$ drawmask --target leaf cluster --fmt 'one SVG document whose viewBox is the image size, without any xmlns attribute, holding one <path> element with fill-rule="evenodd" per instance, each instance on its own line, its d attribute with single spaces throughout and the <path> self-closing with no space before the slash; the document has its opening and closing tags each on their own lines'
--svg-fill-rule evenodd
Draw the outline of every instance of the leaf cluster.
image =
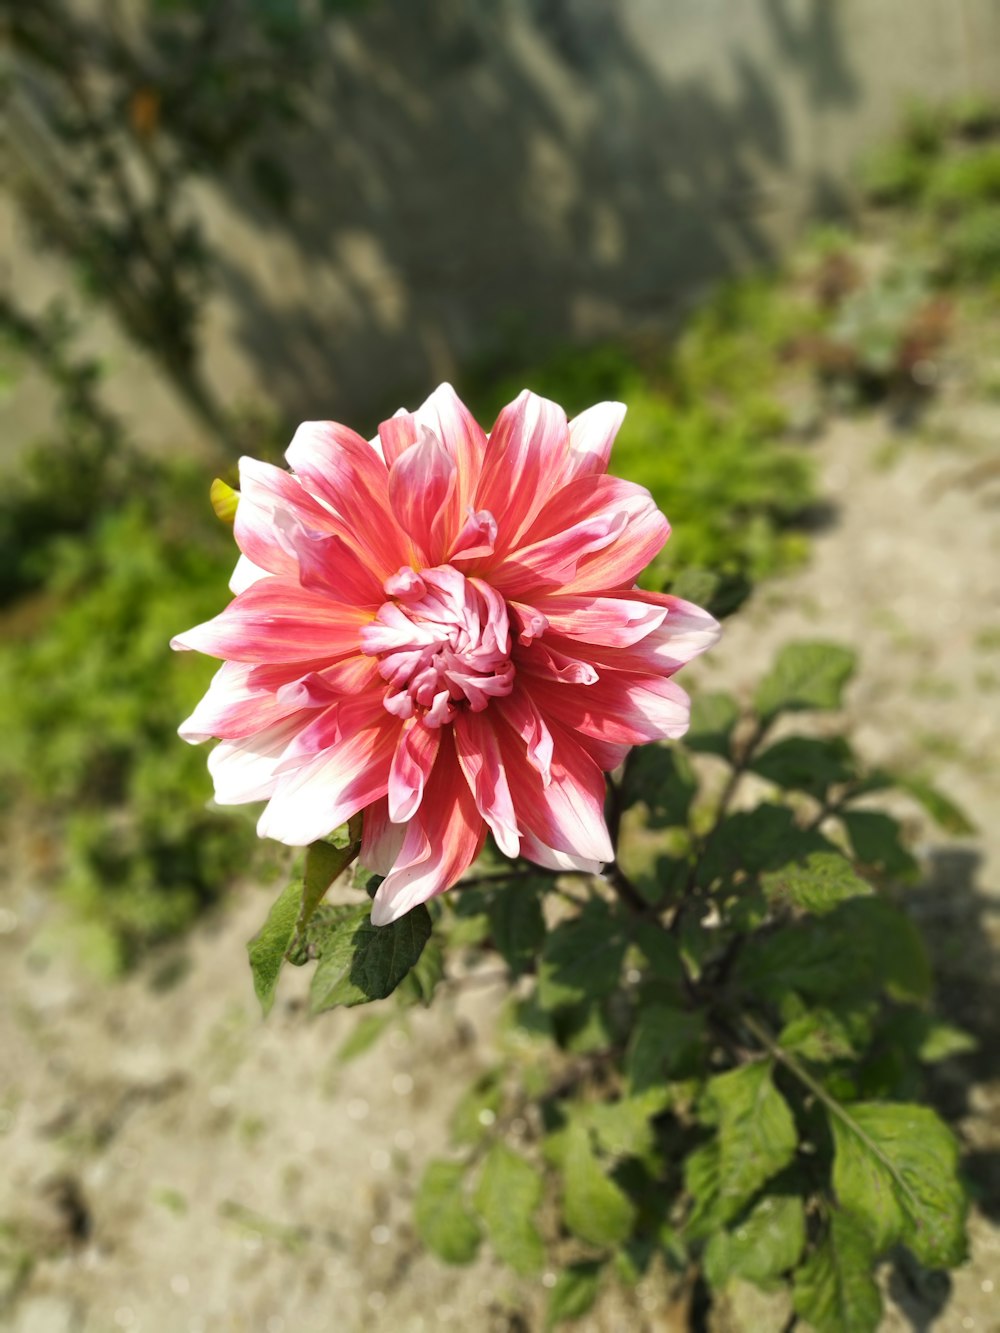
<svg viewBox="0 0 1000 1333">
<path fill-rule="evenodd" d="M 685 745 L 636 750 L 608 794 L 619 855 L 602 877 L 551 874 L 488 854 L 464 887 L 382 931 L 367 926 L 367 904 L 325 906 L 316 892 L 357 853 L 356 833 L 343 850 L 322 850 L 324 873 L 285 890 L 250 950 L 256 986 L 267 1008 L 282 961 L 316 961 L 310 993 L 313 1011 L 360 1004 L 397 992 L 406 1004 L 451 984 L 448 962 L 462 958 L 461 976 L 500 960 L 512 981 L 496 1064 L 483 1071 L 453 1109 L 451 1154 L 427 1162 L 415 1196 L 415 1227 L 424 1244 L 447 1263 L 469 1263 L 483 1246 L 527 1279 L 554 1268 L 549 1326 L 583 1315 L 610 1282 L 630 1288 L 656 1263 L 680 1277 L 696 1264 L 714 1293 L 736 1278 L 788 1293 L 799 1317 L 820 1333 L 860 1333 L 877 1328 L 882 1312 L 873 1266 L 900 1244 L 929 1269 L 963 1260 L 965 1204 L 954 1137 L 932 1109 L 920 1103 L 922 1065 L 967 1050 L 968 1038 L 932 1017 L 930 968 L 920 934 L 897 900 L 900 888 L 916 871 L 897 820 L 872 804 L 881 792 L 901 788 L 953 829 L 969 827 L 954 806 L 924 782 L 867 769 L 840 734 L 802 734 L 793 721 L 839 710 L 855 662 L 847 649 L 819 642 L 786 646 L 758 686 L 749 712 L 721 693 L 700 695 Z M 376 1018 L 353 1043 L 363 1050 L 385 1029 Z M 751 777 L 764 797 L 749 807 L 742 795 Z"/>
</svg>

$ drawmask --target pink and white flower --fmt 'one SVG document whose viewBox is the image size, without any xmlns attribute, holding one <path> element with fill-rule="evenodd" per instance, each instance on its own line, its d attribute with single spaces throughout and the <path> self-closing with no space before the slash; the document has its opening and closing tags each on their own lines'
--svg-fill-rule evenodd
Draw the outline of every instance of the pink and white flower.
<svg viewBox="0 0 1000 1333">
<path fill-rule="evenodd" d="M 634 579 L 666 542 L 670 526 L 644 487 L 606 475 L 612 443 L 624 415 L 623 404 L 601 403 L 569 421 L 557 404 L 526 391 L 501 411 L 490 435 L 485 434 L 448 384 L 440 386 L 416 413 L 400 410 L 371 442 L 336 422 L 301 424 L 286 454 L 291 472 L 244 457 L 234 533 L 241 552 L 231 583 L 235 598 L 218 617 L 174 638 L 172 646 L 222 658 L 224 663 L 180 734 L 191 743 L 219 737 L 208 763 L 222 804 L 267 800 L 257 831 L 291 845 L 308 845 L 363 810 L 362 863 L 385 877 L 373 901 L 372 920 L 383 925 L 453 885 L 477 856 L 489 829 L 501 850 L 552 868 L 598 869 L 614 857 L 604 817 L 605 772 L 617 766 L 632 745 L 685 733 L 690 701 L 671 676 L 718 637 L 718 624 L 705 611 L 676 597 L 637 590 Z"/>
</svg>

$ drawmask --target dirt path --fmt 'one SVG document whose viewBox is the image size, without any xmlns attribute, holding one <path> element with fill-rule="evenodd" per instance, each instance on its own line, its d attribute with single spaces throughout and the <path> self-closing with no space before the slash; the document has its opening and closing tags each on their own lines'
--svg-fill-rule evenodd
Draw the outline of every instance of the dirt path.
<svg viewBox="0 0 1000 1333">
<path fill-rule="evenodd" d="M 0 1305 L 8 1294 L 7 1327 L 18 1333 L 348 1333 L 529 1332 L 539 1327 L 543 1293 L 483 1258 L 467 1269 L 447 1269 L 422 1253 L 410 1230 L 410 1199 L 424 1160 L 444 1147 L 449 1110 L 473 1073 L 487 1062 L 500 988 L 469 987 L 411 1018 L 350 1064 L 337 1061 L 337 1048 L 362 1018 L 357 1011 L 306 1021 L 299 995 L 306 977 L 292 973 L 271 1018 L 260 1023 L 242 947 L 266 911 L 267 895 L 247 887 L 180 950 L 110 991 L 38 946 L 52 908 L 46 898 L 14 883 L 0 908 L 0 1133 L 5 1169 L 0 1178 Z M 960 379 L 926 418 L 919 438 L 893 437 L 882 419 L 839 422 L 815 446 L 836 521 L 817 537 L 810 567 L 764 589 L 731 624 L 721 647 L 700 671 L 704 683 L 748 692 L 781 641 L 818 636 L 855 644 L 862 662 L 848 701 L 854 736 L 865 757 L 927 771 L 964 806 L 980 830 L 976 838 L 952 845 L 914 814 L 929 872 L 913 906 L 931 930 L 944 1009 L 982 1035 L 983 1051 L 940 1079 L 938 1093 L 968 1145 L 982 1208 L 972 1219 L 973 1258 L 949 1283 L 895 1284 L 885 1329 L 1000 1331 L 1000 1228 L 985 1215 L 1000 1208 L 1000 983 L 996 963 L 1000 941 L 1000 478 L 996 467 L 1000 403 L 983 397 L 970 409 Z M 579 1327 L 607 1333 L 678 1330 L 684 1325 L 650 1292 L 630 1314 L 612 1299 Z M 777 1333 L 785 1317 L 775 1305 L 750 1306 L 740 1293 L 716 1327 Z"/>
</svg>

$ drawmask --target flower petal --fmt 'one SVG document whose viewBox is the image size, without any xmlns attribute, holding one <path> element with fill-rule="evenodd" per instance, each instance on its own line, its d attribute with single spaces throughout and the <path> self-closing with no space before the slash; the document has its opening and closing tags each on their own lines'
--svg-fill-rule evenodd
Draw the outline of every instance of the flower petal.
<svg viewBox="0 0 1000 1333">
<path fill-rule="evenodd" d="M 241 804 L 266 799 L 272 795 L 279 781 L 276 770 L 287 747 L 301 727 L 301 715 L 297 714 L 242 739 L 221 741 L 208 756 L 208 768 L 214 783 L 216 801 L 221 805 Z"/>
<path fill-rule="evenodd" d="M 443 892 L 454 884 L 478 855 L 485 839 L 486 829 L 457 760 L 450 734 L 443 734 L 439 754 L 419 808 L 407 825 L 403 844 L 392 870 L 380 886 L 373 902 L 371 919 L 374 925 L 385 925 L 398 919 L 415 906 Z"/>
<path fill-rule="evenodd" d="M 501 410 L 487 442 L 475 504 L 495 514 L 499 527 L 498 550 L 508 550 L 516 543 L 550 495 L 564 467 L 569 447 L 566 413 L 556 404 L 524 389 L 516 400 Z"/>
<path fill-rule="evenodd" d="M 272 691 L 253 684 L 250 677 L 254 668 L 250 664 L 226 662 L 217 671 L 207 691 L 190 716 L 179 727 L 178 734 L 189 743 L 199 743 L 212 738 L 236 740 L 259 733 L 292 714 L 313 706 L 310 702 L 301 698 L 278 698 Z"/>
<path fill-rule="evenodd" d="M 388 473 L 385 463 L 360 435 L 335 422 L 307 422 L 299 426 L 286 453 L 288 462 L 307 489 L 342 520 L 341 536 L 369 563 L 380 582 L 410 559 L 410 551 L 388 507 L 387 498 Z"/>
<path fill-rule="evenodd" d="M 503 854 L 514 857 L 518 854 L 519 838 L 516 814 L 494 727 L 487 714 L 463 710 L 456 715 L 454 723 L 455 743 L 459 762 L 475 799 L 477 808 L 490 827 Z"/>
<path fill-rule="evenodd" d="M 303 846 L 327 835 L 359 811 L 387 793 L 390 765 L 400 724 L 386 713 L 385 719 L 363 729 L 318 754 L 295 771 L 280 776 L 275 790 L 258 823 L 258 834 L 294 846 Z"/>
<path fill-rule="evenodd" d="M 273 575 L 256 583 L 241 593 L 219 616 L 171 639 L 171 647 L 199 651 L 211 656 L 249 663 L 280 663 L 315 658 L 324 654 L 330 659 L 358 650 L 361 627 L 371 621 L 371 613 L 332 600 L 323 594 L 303 588 L 295 581 Z"/>
<path fill-rule="evenodd" d="M 569 451 L 562 479 L 564 484 L 578 476 L 604 474 L 607 469 L 613 443 L 626 413 L 626 406 L 622 403 L 610 401 L 597 404 L 576 416 L 569 424 Z"/>
<path fill-rule="evenodd" d="M 417 717 L 412 717 L 404 723 L 399 735 L 390 770 L 388 789 L 388 807 L 390 820 L 395 823 L 404 823 L 412 817 L 421 803 L 425 787 L 438 753 L 442 728 L 427 728 Z"/>
<path fill-rule="evenodd" d="M 603 811 L 606 788 L 603 772 L 567 731 L 561 730 L 555 740 L 551 769 L 551 781 L 545 786 L 540 775 L 528 761 L 518 741 L 509 729 L 497 728 L 497 735 L 520 827 L 533 835 L 546 846 L 594 861 L 607 862 L 614 857 Z M 564 687 L 552 686 L 557 692 Z"/>
<path fill-rule="evenodd" d="M 599 874 L 603 863 L 599 861 L 589 860 L 547 847 L 530 833 L 522 834 L 519 855 L 522 857 L 546 868 L 558 871 L 580 871 L 591 874 Z"/>
<path fill-rule="evenodd" d="M 582 734 L 615 744 L 633 745 L 664 738 L 678 738 L 686 732 L 689 723 L 690 707 L 688 696 L 673 680 L 654 675 L 606 670 L 595 683 L 585 687 L 552 683 L 539 677 L 532 678 L 531 693 L 536 703 L 546 717 Z"/>
<path fill-rule="evenodd" d="M 389 818 L 387 799 L 383 797 L 366 807 L 364 812 L 361 848 L 359 858 L 362 865 L 373 873 L 383 876 L 388 875 L 401 850 L 406 834 L 406 826 L 392 822 Z"/>
<path fill-rule="evenodd" d="M 389 498 L 396 520 L 412 541 L 425 565 L 437 566 L 453 541 L 458 528 L 459 510 L 456 503 L 457 466 L 445 447 L 431 431 L 423 428 L 421 438 L 402 453 L 393 464 L 388 475 Z"/>
</svg>

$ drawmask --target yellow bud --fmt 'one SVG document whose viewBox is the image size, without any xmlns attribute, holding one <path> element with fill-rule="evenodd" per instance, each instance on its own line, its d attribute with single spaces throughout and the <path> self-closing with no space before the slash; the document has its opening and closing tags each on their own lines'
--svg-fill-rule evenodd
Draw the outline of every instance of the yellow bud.
<svg viewBox="0 0 1000 1333">
<path fill-rule="evenodd" d="M 232 525 L 234 521 L 240 497 L 239 492 L 217 477 L 211 484 L 209 497 L 216 516 L 222 521 Z"/>
</svg>

